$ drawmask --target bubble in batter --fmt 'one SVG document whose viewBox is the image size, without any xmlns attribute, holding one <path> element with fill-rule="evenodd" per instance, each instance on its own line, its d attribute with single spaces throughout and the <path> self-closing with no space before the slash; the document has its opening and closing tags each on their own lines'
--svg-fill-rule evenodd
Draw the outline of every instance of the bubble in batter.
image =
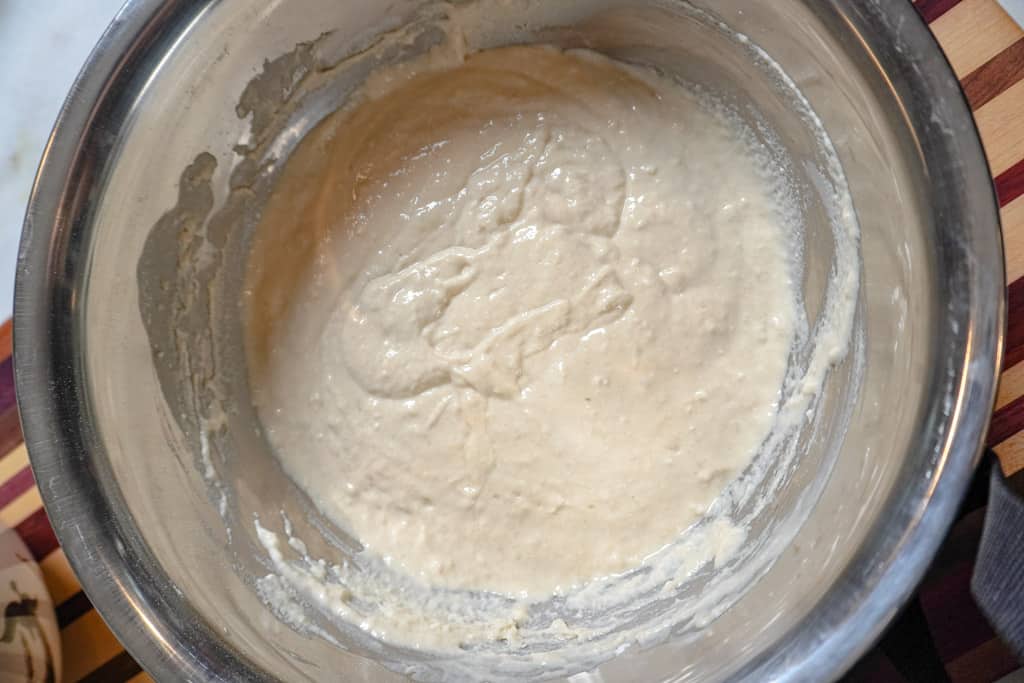
<svg viewBox="0 0 1024 683">
<path fill-rule="evenodd" d="M 517 46 L 475 53 L 459 64 L 398 71 L 372 86 L 360 103 L 334 115 L 301 143 L 264 214 L 248 278 L 247 331 L 251 386 L 267 437 L 286 471 L 327 515 L 394 568 L 433 586 L 539 596 L 628 570 L 679 536 L 750 462 L 773 425 L 797 316 L 787 252 L 791 243 L 768 181 L 741 134 L 669 79 L 586 52 Z"/>
</svg>

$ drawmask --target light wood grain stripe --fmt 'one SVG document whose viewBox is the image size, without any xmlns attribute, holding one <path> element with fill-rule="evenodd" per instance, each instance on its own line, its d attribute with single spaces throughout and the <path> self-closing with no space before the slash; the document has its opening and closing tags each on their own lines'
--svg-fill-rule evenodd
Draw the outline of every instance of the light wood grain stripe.
<svg viewBox="0 0 1024 683">
<path fill-rule="evenodd" d="M 0 459 L 0 482 L 5 481 L 12 477 L 25 466 L 29 464 L 29 457 L 24 443 L 20 443 L 13 449 Z"/>
<path fill-rule="evenodd" d="M 1006 475 L 1010 475 L 1024 469 L 1024 432 L 1018 432 L 1001 443 L 995 445 L 993 449 L 997 455 L 1003 470 Z"/>
<path fill-rule="evenodd" d="M 1007 273 L 1007 282 L 1013 282 L 1024 277 L 1024 195 L 1004 207 L 1001 212 L 1001 219 L 1003 228 L 1005 253 Z"/>
<path fill-rule="evenodd" d="M 122 652 L 123 648 L 96 611 L 91 611 L 75 621 L 61 631 L 62 649 L 64 656 L 64 680 L 70 682 L 79 681 Z"/>
<path fill-rule="evenodd" d="M 997 176 L 1005 171 L 1024 158 L 1024 125 L 1022 125 L 1022 112 L 1024 112 L 1024 79 L 1015 84 L 1000 95 L 977 110 L 975 115 L 993 175 Z"/>
<path fill-rule="evenodd" d="M 81 587 L 71 567 L 63 550 L 59 548 L 39 562 L 49 592 L 55 605 L 60 605 L 73 596 L 80 592 Z"/>
<path fill-rule="evenodd" d="M 34 486 L 0 510 L 0 521 L 10 527 L 16 527 L 24 522 L 35 513 L 42 508 L 42 500 L 38 490 L 35 486 Z"/>
<path fill-rule="evenodd" d="M 1024 395 L 1024 364 L 1017 364 L 1005 370 L 1001 375 L 996 402 L 996 410 L 1002 408 L 1018 397 Z"/>
<path fill-rule="evenodd" d="M 933 22 L 930 27 L 945 53 L 958 77 L 963 78 L 991 60 L 1016 42 L 1024 33 L 995 0 L 965 0 Z"/>
</svg>

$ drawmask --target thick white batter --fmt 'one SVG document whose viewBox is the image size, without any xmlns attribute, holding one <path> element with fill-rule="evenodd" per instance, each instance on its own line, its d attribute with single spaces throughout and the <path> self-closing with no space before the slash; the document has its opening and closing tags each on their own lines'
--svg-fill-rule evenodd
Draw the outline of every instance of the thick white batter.
<svg viewBox="0 0 1024 683">
<path fill-rule="evenodd" d="M 747 466 L 772 427 L 794 332 L 796 302 L 788 254 L 792 244 L 766 177 L 741 134 L 669 80 L 586 53 L 525 46 L 480 52 L 457 64 L 424 63 L 376 77 L 360 105 L 338 113 L 302 142 L 264 216 L 247 290 L 251 384 L 267 435 L 286 470 L 325 513 L 390 565 L 428 585 L 540 596 L 635 567 L 698 520 L 725 485 Z"/>
</svg>

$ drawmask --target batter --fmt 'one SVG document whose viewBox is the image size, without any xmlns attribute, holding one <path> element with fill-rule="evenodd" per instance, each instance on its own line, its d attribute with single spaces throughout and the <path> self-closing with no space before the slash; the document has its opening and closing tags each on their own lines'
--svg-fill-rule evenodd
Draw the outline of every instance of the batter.
<svg viewBox="0 0 1024 683">
<path fill-rule="evenodd" d="M 540 598 L 635 568 L 697 521 L 729 482 L 748 466 L 775 421 L 797 314 L 789 253 L 793 245 L 767 175 L 738 128 L 711 113 L 677 83 L 587 52 L 516 46 L 480 52 L 456 62 L 429 60 L 374 76 L 355 105 L 337 113 L 306 138 L 289 162 L 263 218 L 248 278 L 246 303 L 251 387 L 267 435 L 287 473 L 327 515 L 391 568 L 430 586 Z"/>
</svg>

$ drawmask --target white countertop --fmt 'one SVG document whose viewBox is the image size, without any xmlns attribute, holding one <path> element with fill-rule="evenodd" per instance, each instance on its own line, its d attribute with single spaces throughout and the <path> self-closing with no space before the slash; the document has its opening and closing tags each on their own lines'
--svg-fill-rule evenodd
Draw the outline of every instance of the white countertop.
<svg viewBox="0 0 1024 683">
<path fill-rule="evenodd" d="M 27 200 L 40 156 L 60 108 L 80 67 L 123 0 L 0 0 L 0 88 L 7 106 L 0 107 L 0 222 L 0 323 L 11 316 L 13 302 L 13 285 L 18 242 Z"/>
<path fill-rule="evenodd" d="M 1014 19 L 1016 23 L 1022 27 L 1024 27 L 1024 0 L 998 0 L 999 4 L 1003 6 L 1007 13 Z"/>
</svg>

